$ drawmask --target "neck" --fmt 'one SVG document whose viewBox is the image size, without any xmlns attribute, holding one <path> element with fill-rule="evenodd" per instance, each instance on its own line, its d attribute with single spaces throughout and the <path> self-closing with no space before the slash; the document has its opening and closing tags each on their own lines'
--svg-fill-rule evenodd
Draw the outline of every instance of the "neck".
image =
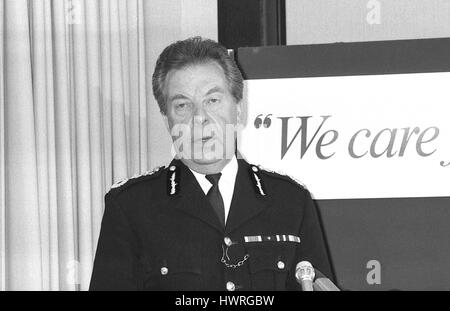
<svg viewBox="0 0 450 311">
<path fill-rule="evenodd" d="M 188 162 L 183 160 L 185 159 L 181 159 L 182 162 L 188 167 L 192 170 L 198 173 L 206 175 L 213 174 L 215 174 L 221 172 L 226 165 L 232 160 L 228 159 L 209 164 L 198 164 L 194 162 Z"/>
</svg>

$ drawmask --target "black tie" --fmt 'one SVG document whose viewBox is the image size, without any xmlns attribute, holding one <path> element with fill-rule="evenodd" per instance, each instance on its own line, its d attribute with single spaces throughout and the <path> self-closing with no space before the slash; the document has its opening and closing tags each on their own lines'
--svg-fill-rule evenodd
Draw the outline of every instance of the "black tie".
<svg viewBox="0 0 450 311">
<path fill-rule="evenodd" d="M 212 184 L 212 186 L 208 192 L 207 197 L 217 215 L 222 226 L 225 227 L 225 212 L 223 199 L 221 194 L 219 190 L 218 183 L 221 176 L 221 173 L 216 173 L 218 174 L 205 175 L 206 179 Z"/>
</svg>

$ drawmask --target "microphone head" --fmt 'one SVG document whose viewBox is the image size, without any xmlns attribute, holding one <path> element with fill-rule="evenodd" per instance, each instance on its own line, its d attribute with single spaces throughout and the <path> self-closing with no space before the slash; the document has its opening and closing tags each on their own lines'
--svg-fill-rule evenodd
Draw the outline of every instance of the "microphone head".
<svg viewBox="0 0 450 311">
<path fill-rule="evenodd" d="M 307 261 L 300 261 L 296 266 L 296 271 L 295 275 L 298 280 L 308 280 L 313 281 L 315 277 L 315 272 L 313 267 L 311 263 Z"/>
</svg>

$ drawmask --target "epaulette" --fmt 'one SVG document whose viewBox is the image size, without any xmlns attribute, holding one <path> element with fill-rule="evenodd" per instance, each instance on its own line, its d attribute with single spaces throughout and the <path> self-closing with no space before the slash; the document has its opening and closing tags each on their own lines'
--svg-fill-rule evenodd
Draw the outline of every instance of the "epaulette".
<svg viewBox="0 0 450 311">
<path fill-rule="evenodd" d="M 259 165 L 257 165 L 260 171 L 270 176 L 278 178 L 284 180 L 288 181 L 293 184 L 302 188 L 307 189 L 307 188 L 303 183 L 296 179 L 296 178 L 284 173 L 285 172 L 276 171 L 267 169 Z"/>
<path fill-rule="evenodd" d="M 126 188 L 123 186 L 127 185 L 127 186 L 132 184 L 138 181 L 143 180 L 143 177 L 153 177 L 157 176 L 162 172 L 165 167 L 166 166 L 161 166 L 157 167 L 152 170 L 147 171 L 141 174 L 137 174 L 129 178 L 127 178 L 116 183 L 112 185 L 110 191 L 118 189 Z"/>
</svg>

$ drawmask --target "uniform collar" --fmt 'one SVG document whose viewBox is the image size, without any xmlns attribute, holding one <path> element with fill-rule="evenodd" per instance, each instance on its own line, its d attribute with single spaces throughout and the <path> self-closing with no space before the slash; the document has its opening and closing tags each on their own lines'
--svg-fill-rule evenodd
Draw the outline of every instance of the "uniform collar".
<svg viewBox="0 0 450 311">
<path fill-rule="evenodd" d="M 234 186 L 238 169 L 238 163 L 235 155 L 233 157 L 228 164 L 225 166 L 221 172 L 222 174 L 220 178 L 220 183 L 223 184 Z M 211 184 L 205 177 L 205 175 L 200 173 L 196 172 L 189 168 L 195 177 L 202 189 L 205 194 L 207 193 L 211 186 Z"/>
<path fill-rule="evenodd" d="M 223 228 L 213 210 L 209 208 L 209 203 L 194 175 L 190 169 L 178 159 L 174 159 L 169 166 L 167 174 L 168 195 L 175 201 L 168 206 L 173 206 L 178 210 L 200 219 L 223 233 Z M 255 182 L 255 167 L 248 164 L 244 159 L 237 159 L 238 167 L 232 200 L 225 231 L 227 233 L 235 230 L 251 219 L 255 217 L 271 204 L 271 196 L 267 195 L 261 195 Z M 257 171 L 258 179 L 264 179 Z"/>
</svg>

